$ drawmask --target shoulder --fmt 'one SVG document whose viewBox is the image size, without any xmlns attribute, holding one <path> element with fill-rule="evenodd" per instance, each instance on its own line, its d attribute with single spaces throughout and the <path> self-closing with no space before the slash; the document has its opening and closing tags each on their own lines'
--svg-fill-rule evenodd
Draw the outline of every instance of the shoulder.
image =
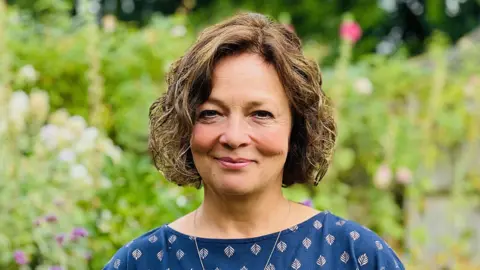
<svg viewBox="0 0 480 270">
<path fill-rule="evenodd" d="M 345 219 L 335 215 L 327 211 L 323 219 L 322 228 L 323 226 L 322 235 L 324 243 L 329 247 L 336 250 L 339 255 L 339 259 L 346 264 L 350 260 L 354 260 L 350 262 L 357 266 L 371 267 L 366 269 L 405 269 L 394 250 L 377 234 L 368 228 L 354 221 Z"/>
<path fill-rule="evenodd" d="M 157 257 L 162 257 L 161 250 L 165 245 L 165 237 L 162 237 L 165 235 L 166 225 L 159 227 L 151 230 L 134 239 L 120 248 L 110 259 L 106 264 L 102 270 L 126 270 L 137 269 L 137 265 L 136 261 L 145 254 L 155 252 Z"/>
</svg>

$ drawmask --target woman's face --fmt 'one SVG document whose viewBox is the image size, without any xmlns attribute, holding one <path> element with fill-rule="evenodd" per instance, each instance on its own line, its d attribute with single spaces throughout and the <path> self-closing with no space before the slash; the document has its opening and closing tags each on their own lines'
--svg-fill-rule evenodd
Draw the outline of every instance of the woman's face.
<svg viewBox="0 0 480 270">
<path fill-rule="evenodd" d="M 224 58 L 217 64 L 214 71 L 212 91 L 207 101 L 198 107 L 196 113 L 196 118 L 190 142 L 195 165 L 206 187 L 214 189 L 223 194 L 247 194 L 262 190 L 268 186 L 281 184 L 284 166 L 288 151 L 290 133 L 292 124 L 291 113 L 288 100 L 275 68 L 265 62 L 260 56 L 253 54 L 242 54 Z"/>
</svg>

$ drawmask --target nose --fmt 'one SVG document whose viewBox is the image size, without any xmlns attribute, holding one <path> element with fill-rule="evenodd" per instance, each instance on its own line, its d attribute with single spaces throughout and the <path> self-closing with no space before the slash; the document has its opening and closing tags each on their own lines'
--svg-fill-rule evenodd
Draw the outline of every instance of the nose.
<svg viewBox="0 0 480 270">
<path fill-rule="evenodd" d="M 232 115 L 227 119 L 228 123 L 225 127 L 225 129 L 220 136 L 219 141 L 225 147 L 230 149 L 234 149 L 249 145 L 251 143 L 251 139 L 248 133 L 249 128 L 248 124 L 243 117 L 233 116 Z"/>
</svg>

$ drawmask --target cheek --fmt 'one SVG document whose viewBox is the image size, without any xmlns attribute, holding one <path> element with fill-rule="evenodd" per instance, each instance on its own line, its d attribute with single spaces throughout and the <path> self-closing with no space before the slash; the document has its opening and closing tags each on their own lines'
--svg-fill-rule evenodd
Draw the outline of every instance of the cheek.
<svg viewBox="0 0 480 270">
<path fill-rule="evenodd" d="M 268 156 L 284 156 L 285 159 L 289 149 L 289 143 L 290 131 L 289 127 L 281 127 L 276 129 L 264 130 L 261 132 L 257 132 L 255 137 L 257 138 L 257 148 L 263 155 Z"/>
<path fill-rule="evenodd" d="M 191 149 L 194 154 L 197 153 L 206 153 L 212 148 L 215 143 L 215 140 L 216 136 L 215 131 L 205 125 L 194 125 L 192 132 L 192 135 L 190 141 Z"/>
</svg>

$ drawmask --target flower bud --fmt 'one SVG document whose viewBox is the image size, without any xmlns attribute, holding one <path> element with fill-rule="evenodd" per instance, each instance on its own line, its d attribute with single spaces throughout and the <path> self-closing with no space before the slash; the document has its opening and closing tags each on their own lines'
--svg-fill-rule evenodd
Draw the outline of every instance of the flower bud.
<svg viewBox="0 0 480 270">
<path fill-rule="evenodd" d="M 407 168 L 406 167 L 402 167 L 398 169 L 396 173 L 396 178 L 398 183 L 406 185 L 411 183 L 413 178 L 412 176 L 412 172 Z"/>
<path fill-rule="evenodd" d="M 390 168 L 387 164 L 383 164 L 378 167 L 378 168 L 375 174 L 374 179 L 374 184 L 377 188 L 382 189 L 387 189 L 390 185 L 392 181 L 392 172 Z"/>
</svg>

